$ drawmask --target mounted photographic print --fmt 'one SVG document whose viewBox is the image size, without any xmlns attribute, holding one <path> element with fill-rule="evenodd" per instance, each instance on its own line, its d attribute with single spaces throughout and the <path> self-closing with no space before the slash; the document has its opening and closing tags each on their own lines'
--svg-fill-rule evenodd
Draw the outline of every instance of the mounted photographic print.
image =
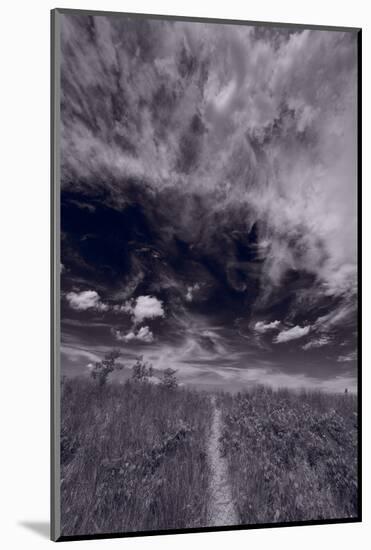
<svg viewBox="0 0 371 550">
<path fill-rule="evenodd" d="M 52 16 L 52 539 L 61 540 L 361 521 L 360 413 L 358 242 L 360 191 L 360 29 L 355 29 L 57 9 Z"/>
</svg>

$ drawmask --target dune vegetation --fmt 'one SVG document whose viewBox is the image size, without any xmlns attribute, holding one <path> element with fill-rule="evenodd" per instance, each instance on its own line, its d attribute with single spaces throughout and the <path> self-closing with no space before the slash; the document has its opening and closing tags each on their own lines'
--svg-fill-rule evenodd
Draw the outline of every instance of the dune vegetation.
<svg viewBox="0 0 371 550">
<path fill-rule="evenodd" d="M 237 508 L 240 523 L 247 524 L 348 518 L 357 517 L 357 399 L 353 394 L 329 394 L 317 392 L 296 392 L 285 390 L 274 391 L 265 387 L 258 387 L 253 390 L 235 395 L 224 394 L 219 396 L 219 405 L 223 412 L 223 428 L 221 440 L 221 452 L 228 460 L 232 492 Z"/>
<path fill-rule="evenodd" d="M 114 369 L 114 355 L 105 361 L 96 364 L 91 377 L 63 378 L 61 404 L 61 526 L 63 536 L 105 533 L 161 530 L 204 527 L 218 524 L 224 516 L 237 524 L 253 524 L 357 517 L 357 399 L 349 394 L 335 395 L 275 390 L 260 386 L 238 394 L 200 392 L 178 386 L 172 369 L 165 370 L 161 380 L 153 384 L 151 368 L 138 361 L 134 366 L 132 378 L 123 383 L 107 381 L 108 375 Z M 225 500 L 231 513 L 223 514 L 222 505 Z M 217 517 L 212 517 L 212 510 L 218 510 Z"/>
<path fill-rule="evenodd" d="M 201 393 L 131 380 L 123 384 L 108 383 L 102 386 L 87 378 L 64 380 L 62 392 L 61 463 L 61 482 L 62 536 L 72 535 L 170 529 L 206 526 L 209 478 L 209 471 L 206 454 L 206 445 L 211 413 L 210 400 Z"/>
</svg>

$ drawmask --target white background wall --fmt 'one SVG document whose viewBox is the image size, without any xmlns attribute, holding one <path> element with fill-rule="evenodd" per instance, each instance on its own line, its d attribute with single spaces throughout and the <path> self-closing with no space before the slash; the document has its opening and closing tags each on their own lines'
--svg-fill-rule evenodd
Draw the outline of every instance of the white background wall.
<svg viewBox="0 0 371 550">
<path fill-rule="evenodd" d="M 6 549 L 34 549 L 52 545 L 47 536 L 47 524 L 49 516 L 49 10 L 57 5 L 47 0 L 9 2 L 1 6 L 0 47 L 1 62 L 0 67 L 0 136 L 1 142 L 0 195 L 1 280 L 0 309 L 1 336 L 0 373 L 0 462 L 0 545 Z M 371 305 L 369 239 L 371 235 L 370 196 L 369 180 L 370 176 L 370 69 L 370 17 L 366 1 L 357 0 L 338 2 L 315 0 L 303 2 L 295 0 L 260 0 L 253 2 L 230 0 L 223 2 L 192 0 L 181 2 L 158 0 L 96 1 L 64 1 L 56 7 L 65 7 L 214 17 L 363 27 L 364 81 L 363 119 L 364 123 L 364 259 L 364 323 L 364 381 L 364 524 L 306 527 L 160 537 L 69 543 L 79 548 L 96 547 L 162 550 L 176 546 L 180 550 L 193 546 L 194 550 L 210 545 L 217 549 L 226 546 L 235 548 L 284 549 L 298 548 L 304 549 L 335 547 L 339 549 L 366 548 L 367 535 L 371 540 L 370 516 L 370 430 L 369 425 L 371 396 L 369 359 L 370 355 L 371 317 L 368 309 Z"/>
</svg>

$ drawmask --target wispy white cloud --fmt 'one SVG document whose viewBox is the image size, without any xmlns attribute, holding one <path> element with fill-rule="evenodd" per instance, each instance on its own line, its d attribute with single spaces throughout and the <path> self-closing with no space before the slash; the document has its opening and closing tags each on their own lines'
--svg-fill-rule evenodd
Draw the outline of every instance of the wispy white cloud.
<svg viewBox="0 0 371 550">
<path fill-rule="evenodd" d="M 314 338 L 308 342 L 304 345 L 302 347 L 303 350 L 308 350 L 314 348 L 319 348 L 327 345 L 331 342 L 331 338 L 328 336 L 324 335 L 316 338 Z"/>
<path fill-rule="evenodd" d="M 78 365 L 83 364 L 98 362 L 101 358 L 101 354 L 93 349 L 78 347 L 72 345 L 66 344 L 61 344 L 61 355 L 67 357 L 70 362 Z"/>
<path fill-rule="evenodd" d="M 346 354 L 338 356 L 337 361 L 340 362 L 349 362 L 356 361 L 357 359 L 357 353 L 355 350 Z"/>
<path fill-rule="evenodd" d="M 61 321 L 64 326 L 72 327 L 80 329 L 84 327 L 99 328 L 110 328 L 111 324 L 108 320 L 106 321 L 95 321 L 89 319 L 89 320 L 83 319 L 85 320 L 77 319 L 71 319 L 66 317 L 61 320 Z"/>
<path fill-rule="evenodd" d="M 66 294 L 66 298 L 69 304 L 73 309 L 81 311 L 88 310 L 108 311 L 109 307 L 108 305 L 101 301 L 99 294 L 96 291 L 90 290 L 78 292 L 72 291 Z"/>
<path fill-rule="evenodd" d="M 355 315 L 356 311 L 356 303 L 354 299 L 347 299 L 339 304 L 337 307 L 325 315 L 318 317 L 314 324 L 314 328 L 321 332 L 326 332 L 337 327 L 351 322 Z"/>
<path fill-rule="evenodd" d="M 303 327 L 297 326 L 291 327 L 293 328 L 283 330 L 274 338 L 273 343 L 282 343 L 301 338 L 309 333 L 311 328 L 310 326 Z"/>
<path fill-rule="evenodd" d="M 67 293 L 65 297 L 71 308 L 81 311 L 90 310 L 100 311 L 104 312 L 108 311 L 112 311 L 116 313 L 125 313 L 131 316 L 135 324 L 139 324 L 146 319 L 152 319 L 165 316 L 165 311 L 163 306 L 163 302 L 155 297 L 143 295 L 122 304 L 108 304 L 103 302 L 98 292 L 93 290 L 87 290 L 85 291 L 72 291 Z"/>
<path fill-rule="evenodd" d="M 256 322 L 254 326 L 254 330 L 260 333 L 264 333 L 278 328 L 280 324 L 280 321 L 276 320 L 271 322 L 265 323 L 264 321 L 260 321 Z"/>
<path fill-rule="evenodd" d="M 115 329 L 112 331 L 116 339 L 128 343 L 135 341 L 138 341 L 147 343 L 151 343 L 154 341 L 154 337 L 153 333 L 148 326 L 144 326 L 137 330 L 133 329 L 126 333 L 123 333 L 122 331 Z"/>
<path fill-rule="evenodd" d="M 187 287 L 186 298 L 187 301 L 191 302 L 193 301 L 195 292 L 196 292 L 200 289 L 200 285 L 197 283 L 193 284 L 195 285 L 191 285 Z"/>
</svg>

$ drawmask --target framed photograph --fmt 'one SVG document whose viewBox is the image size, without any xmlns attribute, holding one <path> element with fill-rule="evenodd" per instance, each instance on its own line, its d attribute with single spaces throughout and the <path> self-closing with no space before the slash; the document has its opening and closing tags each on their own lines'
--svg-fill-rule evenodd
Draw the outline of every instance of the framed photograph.
<svg viewBox="0 0 371 550">
<path fill-rule="evenodd" d="M 361 30 L 347 28 L 58 9 L 52 11 L 52 296 L 52 539 L 68 540 L 361 521 L 360 229 L 361 175 Z"/>
</svg>

